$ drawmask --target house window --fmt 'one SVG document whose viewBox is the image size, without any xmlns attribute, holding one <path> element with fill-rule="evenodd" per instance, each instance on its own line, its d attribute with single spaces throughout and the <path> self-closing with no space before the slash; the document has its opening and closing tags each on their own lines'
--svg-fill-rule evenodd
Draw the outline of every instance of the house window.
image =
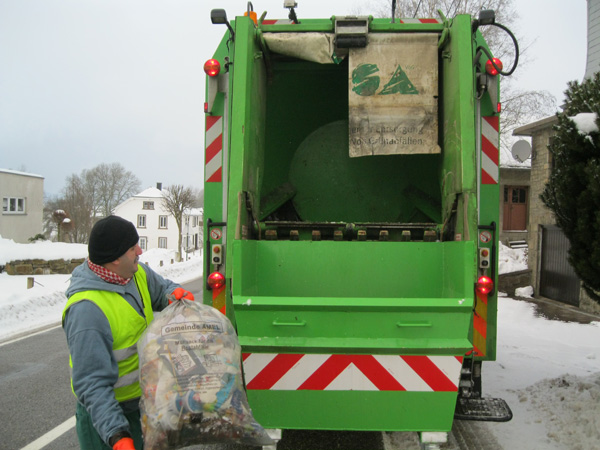
<svg viewBox="0 0 600 450">
<path fill-rule="evenodd" d="M 137 224 L 138 228 L 146 228 L 146 215 L 138 215 Z"/>
<path fill-rule="evenodd" d="M 8 214 L 25 214 L 25 198 L 13 197 L 3 197 L 3 213 Z"/>
<path fill-rule="evenodd" d="M 165 237 L 159 237 L 158 240 L 158 248 L 165 249 L 167 248 L 167 238 Z"/>
<path fill-rule="evenodd" d="M 197 227 L 198 225 L 198 218 L 199 217 L 195 216 L 194 215 L 192 225 L 193 227 Z"/>
<path fill-rule="evenodd" d="M 147 237 L 141 236 L 140 235 L 139 241 L 139 245 L 142 250 L 145 251 L 147 250 Z"/>
<path fill-rule="evenodd" d="M 159 228 L 164 229 L 168 228 L 167 227 L 168 221 L 168 216 L 159 216 Z"/>
<path fill-rule="evenodd" d="M 154 210 L 154 201 L 144 201 L 143 204 L 143 209 L 146 210 Z"/>
</svg>

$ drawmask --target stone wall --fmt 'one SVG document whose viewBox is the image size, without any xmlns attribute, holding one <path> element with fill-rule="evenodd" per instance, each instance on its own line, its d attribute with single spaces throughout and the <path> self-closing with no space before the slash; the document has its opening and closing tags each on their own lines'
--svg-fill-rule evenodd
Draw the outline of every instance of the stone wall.
<svg viewBox="0 0 600 450">
<path fill-rule="evenodd" d="M 45 261 L 47 260 L 35 259 L 11 261 L 4 266 L 4 271 L 10 275 L 36 275 L 59 274 L 70 274 L 79 265 L 83 263 L 84 258 L 79 259 L 72 259 L 68 260 L 60 259 Z"/>
<path fill-rule="evenodd" d="M 498 291 L 506 293 L 509 297 L 513 297 L 517 288 L 531 286 L 532 270 L 530 269 L 520 271 L 503 274 L 498 275 Z"/>
<path fill-rule="evenodd" d="M 539 240 L 541 233 L 540 229 L 542 225 L 554 225 L 556 222 L 552 211 L 547 208 L 539 198 L 551 173 L 551 155 L 547 148 L 549 142 L 554 133 L 550 123 L 549 126 L 534 133 L 532 140 L 534 152 L 532 156 L 529 213 L 528 254 L 528 265 L 532 270 L 532 285 L 536 293 L 539 292 L 539 282 L 538 278 L 540 241 Z"/>
</svg>

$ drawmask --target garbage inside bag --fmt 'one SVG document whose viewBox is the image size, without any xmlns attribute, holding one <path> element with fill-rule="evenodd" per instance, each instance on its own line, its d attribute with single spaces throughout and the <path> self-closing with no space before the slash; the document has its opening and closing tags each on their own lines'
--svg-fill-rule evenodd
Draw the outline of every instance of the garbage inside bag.
<svg viewBox="0 0 600 450">
<path fill-rule="evenodd" d="M 175 449 L 191 445 L 221 443 L 235 443 L 260 446 L 275 444 L 263 428 L 253 418 L 244 389 L 241 370 L 241 350 L 236 333 L 230 321 L 216 309 L 198 302 L 183 300 L 173 303 L 157 315 L 138 342 L 140 373 L 142 427 L 145 449 Z"/>
</svg>

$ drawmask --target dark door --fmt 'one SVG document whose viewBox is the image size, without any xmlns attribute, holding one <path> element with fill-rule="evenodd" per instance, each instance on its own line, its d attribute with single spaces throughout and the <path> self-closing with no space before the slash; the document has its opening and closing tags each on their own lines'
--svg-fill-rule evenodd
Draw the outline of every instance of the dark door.
<svg viewBox="0 0 600 450">
<path fill-rule="evenodd" d="M 545 297 L 572 305 L 579 306 L 579 300 L 580 282 L 568 260 L 568 252 L 570 247 L 570 243 L 560 228 L 556 226 L 542 226 L 542 233 L 541 259 L 540 282 L 540 294 Z"/>
</svg>

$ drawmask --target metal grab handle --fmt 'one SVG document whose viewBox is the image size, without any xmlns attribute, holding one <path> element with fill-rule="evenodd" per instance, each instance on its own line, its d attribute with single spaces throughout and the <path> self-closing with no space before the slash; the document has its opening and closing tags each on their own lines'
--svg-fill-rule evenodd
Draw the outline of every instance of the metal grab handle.
<svg viewBox="0 0 600 450">
<path fill-rule="evenodd" d="M 277 320 L 275 320 L 271 323 L 275 326 L 304 326 L 306 325 L 306 321 L 304 320 L 297 322 L 281 322 Z"/>
<path fill-rule="evenodd" d="M 428 327 L 432 327 L 432 326 L 431 322 L 408 322 L 410 323 L 397 322 L 396 325 L 400 328 L 411 328 Z"/>
</svg>

